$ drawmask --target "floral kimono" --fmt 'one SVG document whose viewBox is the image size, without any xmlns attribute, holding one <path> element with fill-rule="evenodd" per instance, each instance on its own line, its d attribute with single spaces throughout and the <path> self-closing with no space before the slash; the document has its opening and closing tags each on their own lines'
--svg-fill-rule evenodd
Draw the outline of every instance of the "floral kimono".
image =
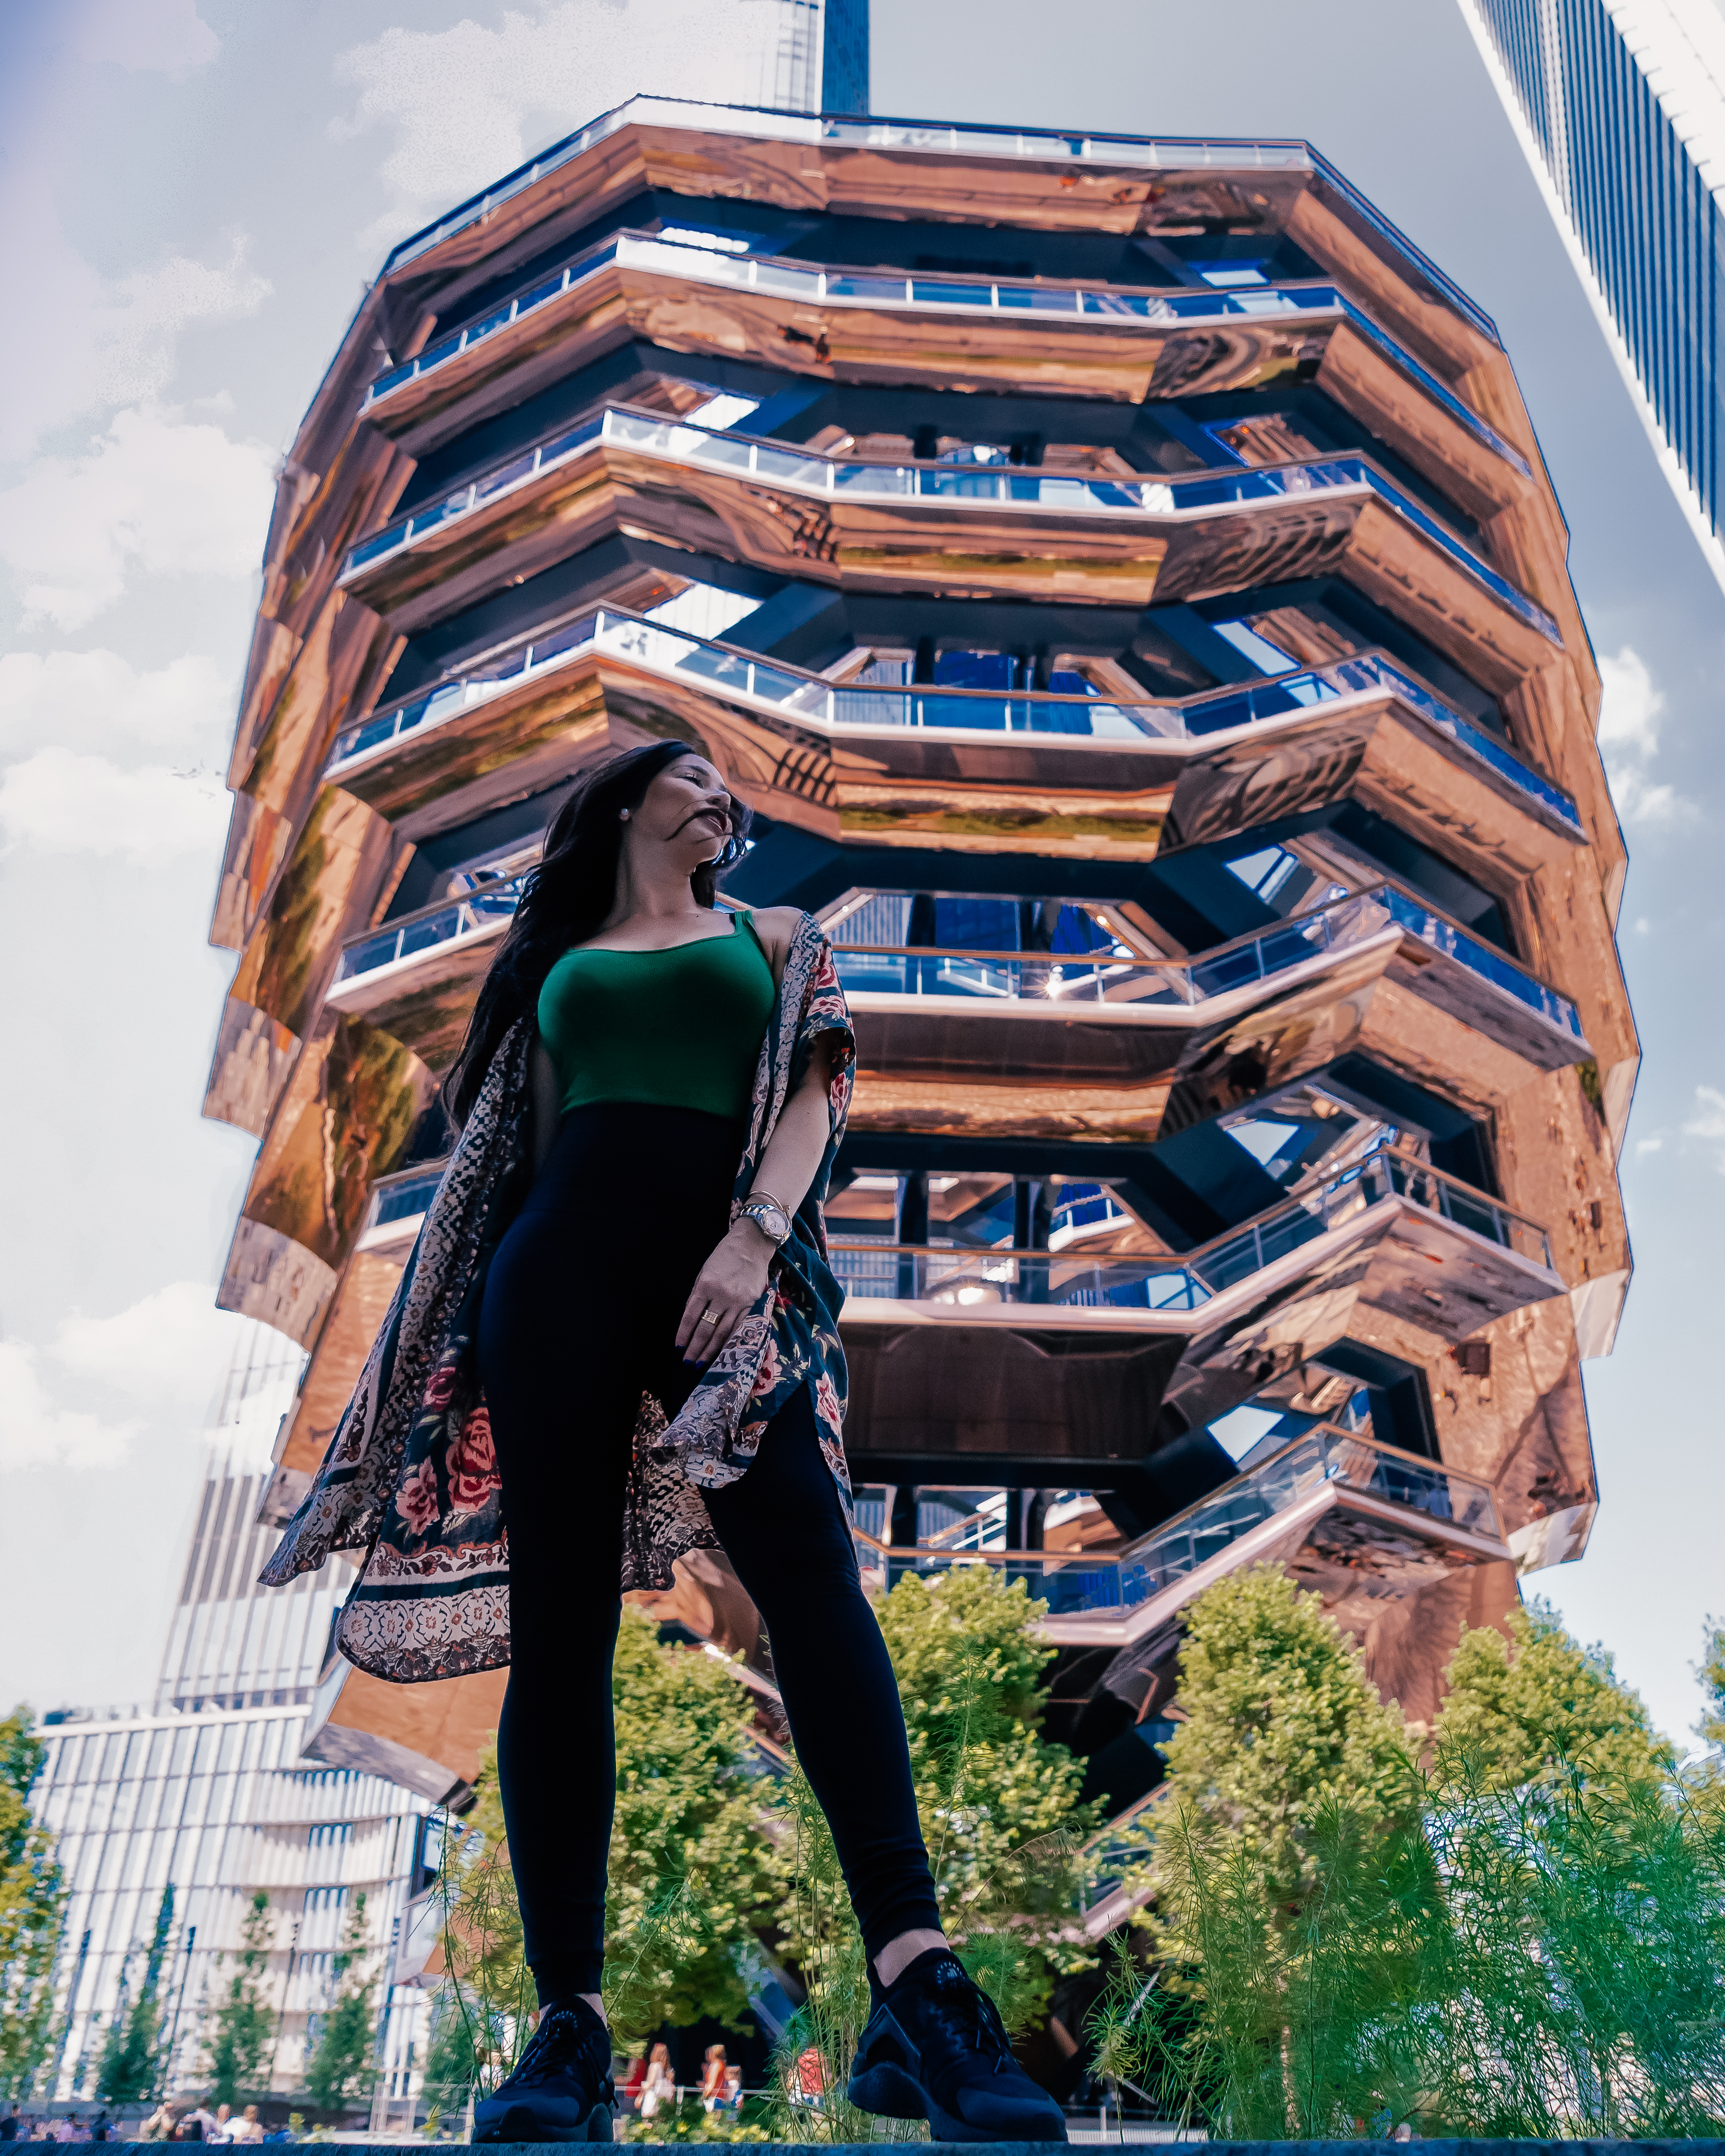
<svg viewBox="0 0 1725 2156">
<path fill-rule="evenodd" d="M 385 1680 L 414 1683 L 485 1670 L 510 1661 L 508 1539 L 489 1417 L 477 1371 L 477 1322 L 489 1260 L 524 1199 L 533 1176 L 528 1062 L 535 1022 L 524 1016 L 503 1040 L 429 1209 L 388 1314 L 314 1483 L 260 1578 L 281 1586 L 338 1549 L 367 1548 L 362 1574 L 342 1609 L 336 1639 L 349 1661 Z M 836 1036 L 827 1151 L 763 1291 L 674 1419 L 644 1392 L 625 1503 L 622 1589 L 669 1589 L 676 1557 L 717 1541 L 699 1491 L 736 1481 L 748 1468 L 771 1417 L 803 1387 L 810 1388 L 821 1448 L 849 1509 L 850 1490 L 841 1440 L 847 1374 L 836 1326 L 843 1294 L 829 1268 L 821 1206 L 849 1110 L 853 1048 L 850 1019 L 829 945 L 805 916 L 793 941 L 757 1066 L 747 1137 L 733 1188 L 732 1218 L 747 1196 L 760 1157 L 822 1036 Z"/>
</svg>

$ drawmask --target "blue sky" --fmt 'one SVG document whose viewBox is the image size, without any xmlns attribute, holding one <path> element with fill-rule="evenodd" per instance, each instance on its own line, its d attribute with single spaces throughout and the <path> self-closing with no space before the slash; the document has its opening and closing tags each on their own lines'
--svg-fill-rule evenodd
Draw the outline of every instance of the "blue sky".
<svg viewBox="0 0 1725 2156">
<path fill-rule="evenodd" d="M 16 1621 L 0 1652 L 0 1695 L 49 1704 L 121 1702 L 149 1690 L 198 1458 L 198 1434 L 232 1337 L 210 1298 L 253 1147 L 197 1113 L 229 958 L 204 943 L 226 810 L 220 787 L 275 469 L 362 289 L 393 239 L 635 89 L 712 95 L 736 0 L 579 0 L 511 8 L 389 1 L 16 0 L 0 23 L 0 218 L 9 301 L 0 430 L 0 979 L 6 1241 L 0 1251 L 0 1567 Z M 1720 1055 L 1719 697 L 1725 601 L 1688 539 L 1451 0 L 1064 1 L 1057 10 L 1015 1 L 875 0 L 873 102 L 879 112 L 1126 131 L 1307 137 L 1497 319 L 1515 362 L 1573 532 L 1572 572 L 1609 683 L 1604 737 L 1632 859 L 1620 935 L 1645 1058 L 1623 1165 L 1637 1270 L 1615 1358 L 1587 1371 L 1603 1511 L 1586 1560 L 1532 1580 L 1584 1638 L 1602 1640 L 1671 1734 L 1684 1738 L 1699 1708 L 1692 1674 L 1704 1611 L 1725 1606 L 1716 1553 L 1725 1480 L 1709 1371 L 1722 1319 L 1717 1251 L 1725 1171 L 1725 1065 Z"/>
</svg>

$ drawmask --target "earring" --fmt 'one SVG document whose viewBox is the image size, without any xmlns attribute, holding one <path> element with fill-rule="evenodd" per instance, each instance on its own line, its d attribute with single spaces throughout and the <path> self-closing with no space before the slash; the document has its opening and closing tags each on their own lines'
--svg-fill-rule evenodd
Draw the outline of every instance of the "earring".
<svg viewBox="0 0 1725 2156">
<path fill-rule="evenodd" d="M 625 808 L 619 812 L 619 820 L 623 823 L 629 820 L 631 812 Z"/>
</svg>

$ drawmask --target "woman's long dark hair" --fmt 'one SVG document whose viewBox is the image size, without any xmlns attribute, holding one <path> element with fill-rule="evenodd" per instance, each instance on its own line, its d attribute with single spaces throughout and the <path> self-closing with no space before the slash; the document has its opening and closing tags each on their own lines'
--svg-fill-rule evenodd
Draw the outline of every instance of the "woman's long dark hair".
<svg viewBox="0 0 1725 2156">
<path fill-rule="evenodd" d="M 444 1105 L 458 1130 L 470 1115 L 496 1051 L 517 1018 L 534 1009 L 547 974 L 562 952 L 596 934 L 615 902 L 624 831 L 620 812 L 637 808 L 655 776 L 680 757 L 701 753 L 680 740 L 629 749 L 581 776 L 549 826 L 540 862 L 526 880 L 519 906 L 483 982 L 459 1055 L 442 1085 Z M 731 839 L 721 857 L 696 869 L 691 880 L 694 897 L 701 906 L 714 905 L 719 875 L 740 857 L 751 812 L 732 797 Z"/>
</svg>

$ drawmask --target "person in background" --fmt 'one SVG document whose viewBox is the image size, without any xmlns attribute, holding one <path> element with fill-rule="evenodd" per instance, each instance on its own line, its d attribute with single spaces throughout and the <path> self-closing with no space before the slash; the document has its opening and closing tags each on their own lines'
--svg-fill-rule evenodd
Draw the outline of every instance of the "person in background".
<svg viewBox="0 0 1725 2156">
<path fill-rule="evenodd" d="M 716 2044 L 708 2047 L 705 2056 L 705 2065 L 701 2094 L 704 2111 L 711 2116 L 723 2101 L 726 2067 L 726 2052 L 722 2045 Z"/>
<path fill-rule="evenodd" d="M 788 2091 L 792 2102 L 818 2111 L 823 2108 L 827 2086 L 825 2062 L 818 2047 L 810 2044 L 798 2055 L 791 2069 Z"/>
<path fill-rule="evenodd" d="M 647 2070 L 647 2062 L 644 2055 L 638 2055 L 629 2060 L 627 2073 L 620 2092 L 619 2102 L 623 2109 L 632 2112 L 639 2108 Z"/>
<path fill-rule="evenodd" d="M 228 2138 L 231 2142 L 248 2143 L 260 2143 L 264 2138 L 264 2129 L 259 2121 L 258 2107 L 255 2104 L 245 2107 L 240 2120 L 231 2128 Z"/>
<path fill-rule="evenodd" d="M 90 2137 L 93 2142 L 105 2142 L 112 2138 L 111 2124 L 108 2112 L 104 2108 L 91 2123 Z"/>
<path fill-rule="evenodd" d="M 234 2125 L 230 2105 L 224 2102 L 218 2105 L 215 2116 L 213 2126 L 206 2125 L 204 2137 L 207 2141 L 226 2142 L 234 2138 Z"/>
<path fill-rule="evenodd" d="M 0 2116 L 0 2141 L 11 2141 L 20 2138 L 22 2124 L 19 2105 L 14 2102 L 4 2116 Z"/>
<path fill-rule="evenodd" d="M 742 2073 L 740 2066 L 732 2065 L 726 2067 L 721 2107 L 732 2113 L 740 2113 L 742 2100 Z"/>
<path fill-rule="evenodd" d="M 172 2103 L 165 2097 L 153 2113 L 141 2123 L 137 2137 L 140 2141 L 151 2142 L 172 2139 L 176 2122 Z"/>
<path fill-rule="evenodd" d="M 663 2105 L 670 2104 L 675 2108 L 675 2083 L 670 2063 L 667 2046 L 662 2042 L 653 2046 L 639 2101 L 640 2115 L 644 2120 L 655 2118 Z"/>
</svg>

